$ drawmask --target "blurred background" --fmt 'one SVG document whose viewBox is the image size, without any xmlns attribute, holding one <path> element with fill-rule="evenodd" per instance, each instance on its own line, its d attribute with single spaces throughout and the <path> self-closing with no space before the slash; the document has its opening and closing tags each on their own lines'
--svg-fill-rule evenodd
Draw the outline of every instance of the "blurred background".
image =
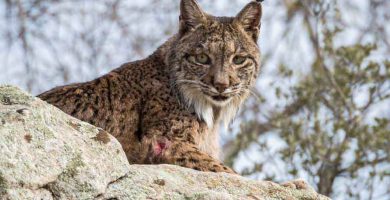
<svg viewBox="0 0 390 200">
<path fill-rule="evenodd" d="M 222 135 L 225 162 L 243 175 L 253 179 L 270 180 L 281 182 L 297 178 L 304 178 L 321 193 L 336 199 L 363 199 L 390 200 L 390 11 L 390 0 L 361 0 L 357 1 L 339 0 L 266 0 L 263 4 L 263 14 L 261 34 L 259 44 L 262 51 L 262 72 L 251 97 L 228 130 L 224 130 Z M 147 0 L 139 1 L 117 0 L 0 0 L 0 84 L 10 84 L 18 86 L 36 95 L 53 87 L 69 83 L 88 81 L 106 73 L 123 63 L 148 56 L 178 29 L 179 0 Z M 198 0 L 204 10 L 215 15 L 234 16 L 250 0 Z"/>
</svg>

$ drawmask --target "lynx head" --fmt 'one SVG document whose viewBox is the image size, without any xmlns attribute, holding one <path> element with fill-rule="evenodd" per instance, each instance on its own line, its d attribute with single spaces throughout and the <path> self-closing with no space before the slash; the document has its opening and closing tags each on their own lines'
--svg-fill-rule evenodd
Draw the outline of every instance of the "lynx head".
<svg viewBox="0 0 390 200">
<path fill-rule="evenodd" d="M 259 72 L 260 62 L 260 53 L 257 43 L 259 33 L 262 10 L 260 3 L 255 1 L 251 2 L 243 8 L 236 17 L 216 17 L 208 14 L 203 11 L 195 0 L 182 0 L 180 7 L 180 29 L 174 40 L 166 58 L 166 63 L 170 67 L 172 83 L 178 90 L 184 101 L 187 106 L 194 108 L 199 117 L 202 119 L 211 127 L 219 120 L 224 121 L 226 126 L 235 115 L 239 107 L 250 93 L 250 89 L 254 83 Z"/>
</svg>

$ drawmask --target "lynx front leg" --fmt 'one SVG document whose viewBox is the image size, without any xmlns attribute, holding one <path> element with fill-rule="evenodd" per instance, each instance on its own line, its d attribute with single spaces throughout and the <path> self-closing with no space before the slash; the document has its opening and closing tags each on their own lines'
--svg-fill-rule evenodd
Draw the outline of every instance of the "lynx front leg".
<svg viewBox="0 0 390 200">
<path fill-rule="evenodd" d="M 195 145 L 188 142 L 180 141 L 171 141 L 164 139 L 153 142 L 150 150 L 152 154 L 150 162 L 156 164 L 162 164 L 160 163 L 178 165 L 184 167 L 190 168 L 201 171 L 218 172 L 235 173 L 234 171 L 220 162 L 213 158 L 207 154 L 199 150 Z"/>
</svg>

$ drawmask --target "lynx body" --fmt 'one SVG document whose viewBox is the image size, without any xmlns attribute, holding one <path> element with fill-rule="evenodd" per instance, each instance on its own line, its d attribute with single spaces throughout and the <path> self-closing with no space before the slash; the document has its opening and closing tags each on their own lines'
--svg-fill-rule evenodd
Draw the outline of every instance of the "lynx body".
<svg viewBox="0 0 390 200">
<path fill-rule="evenodd" d="M 219 160 L 218 124 L 228 124 L 236 113 L 239 107 L 249 95 L 249 90 L 253 85 L 259 72 L 260 62 L 260 53 L 256 42 L 259 34 L 261 11 L 261 4 L 254 1 L 249 3 L 236 17 L 215 17 L 203 12 L 195 0 L 181 0 L 180 30 L 150 56 L 143 60 L 127 63 L 100 78 L 87 82 L 58 87 L 37 96 L 61 109 L 68 114 L 106 130 L 118 139 L 124 150 L 130 163 L 143 164 L 158 164 L 162 163 L 179 165 L 203 171 L 224 172 L 235 173 L 231 169 L 223 165 Z"/>
</svg>

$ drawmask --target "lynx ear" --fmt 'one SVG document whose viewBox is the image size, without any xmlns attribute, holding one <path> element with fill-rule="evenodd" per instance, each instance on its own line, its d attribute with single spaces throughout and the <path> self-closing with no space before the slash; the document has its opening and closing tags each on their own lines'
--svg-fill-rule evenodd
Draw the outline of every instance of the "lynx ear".
<svg viewBox="0 0 390 200">
<path fill-rule="evenodd" d="M 257 1 L 253 1 L 246 5 L 235 18 L 235 22 L 241 25 L 248 34 L 256 41 L 257 41 L 259 35 L 260 27 L 260 22 L 262 14 L 262 8 L 261 3 Z"/>
<path fill-rule="evenodd" d="M 206 15 L 202 10 L 198 4 L 196 0 L 181 0 L 180 9 L 180 28 L 181 32 L 186 32 L 186 31 L 194 29 L 198 26 L 206 23 L 207 20 Z"/>
</svg>

